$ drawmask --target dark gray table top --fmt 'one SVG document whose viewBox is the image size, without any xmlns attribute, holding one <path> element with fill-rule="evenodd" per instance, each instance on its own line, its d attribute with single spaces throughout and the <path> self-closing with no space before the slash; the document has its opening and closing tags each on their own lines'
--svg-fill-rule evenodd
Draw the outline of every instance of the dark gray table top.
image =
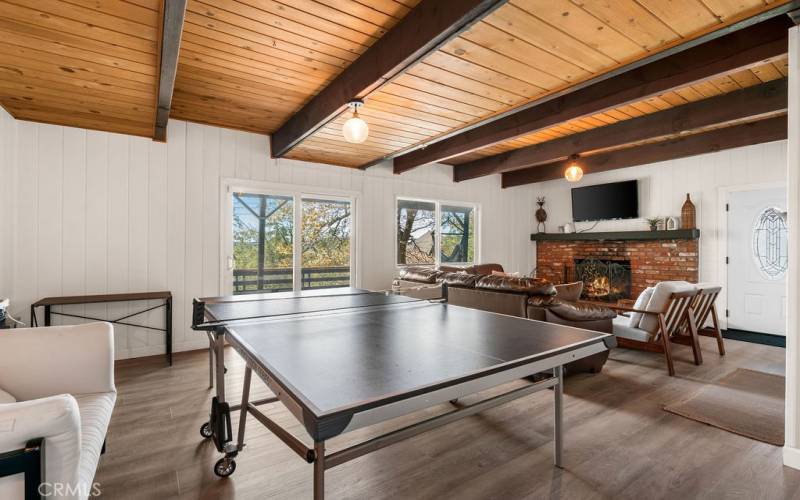
<svg viewBox="0 0 800 500">
<path fill-rule="evenodd" d="M 353 297 L 353 301 L 373 301 L 389 305 L 359 308 L 230 324 L 227 329 L 229 341 L 239 346 L 316 418 L 344 412 L 353 413 L 521 364 L 609 339 L 611 335 L 439 303 L 414 301 L 402 297 L 371 294 Z M 295 304 L 279 306 L 277 302 L 269 306 L 276 310 L 314 307 Z M 247 315 L 257 305 L 248 304 Z"/>
</svg>

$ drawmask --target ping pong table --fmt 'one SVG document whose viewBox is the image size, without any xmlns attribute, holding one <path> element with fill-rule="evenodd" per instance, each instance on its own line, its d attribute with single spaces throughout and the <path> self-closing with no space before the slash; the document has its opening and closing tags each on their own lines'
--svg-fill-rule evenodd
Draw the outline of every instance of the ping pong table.
<svg viewBox="0 0 800 500">
<path fill-rule="evenodd" d="M 246 416 L 250 414 L 312 466 L 314 499 L 324 499 L 325 471 L 379 449 L 443 425 L 551 387 L 554 395 L 554 463 L 561 468 L 563 441 L 563 365 L 603 351 L 615 345 L 612 335 L 446 304 L 447 286 L 440 301 L 423 301 L 402 296 L 354 289 L 331 293 L 297 293 L 275 297 L 270 294 L 194 299 L 192 328 L 207 332 L 216 357 L 216 395 L 212 399 L 209 422 L 201 429 L 202 436 L 212 439 L 223 456 L 213 467 L 217 476 L 226 477 L 234 473 L 238 453 L 244 448 Z M 453 401 L 520 379 L 526 379 L 529 383 L 328 454 L 325 443 L 336 436 L 433 406 Z M 240 405 L 229 405 L 225 399 L 223 350 L 226 340 L 246 362 L 242 399 Z M 258 406 L 280 401 L 303 426 L 314 446 L 309 446 L 263 413 Z M 250 401 L 250 386 L 253 372 L 272 390 L 273 397 Z M 239 410 L 238 438 L 233 442 L 230 413 Z M 530 375 L 548 373 L 532 380 Z"/>
</svg>

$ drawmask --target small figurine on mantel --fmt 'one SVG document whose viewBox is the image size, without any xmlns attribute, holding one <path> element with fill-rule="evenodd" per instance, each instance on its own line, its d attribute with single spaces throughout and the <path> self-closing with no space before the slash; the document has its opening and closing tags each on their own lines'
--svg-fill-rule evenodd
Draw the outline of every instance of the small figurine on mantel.
<svg viewBox="0 0 800 500">
<path fill-rule="evenodd" d="M 681 229 L 696 229 L 696 209 L 693 203 L 690 198 L 690 194 L 688 192 L 686 195 L 686 200 L 683 205 L 681 211 Z"/>
<path fill-rule="evenodd" d="M 535 212 L 535 217 L 537 221 L 537 233 L 546 233 L 546 227 L 545 223 L 547 219 L 547 213 L 543 207 L 545 201 L 545 197 L 537 197 L 537 202 L 536 202 L 539 207 Z"/>
</svg>

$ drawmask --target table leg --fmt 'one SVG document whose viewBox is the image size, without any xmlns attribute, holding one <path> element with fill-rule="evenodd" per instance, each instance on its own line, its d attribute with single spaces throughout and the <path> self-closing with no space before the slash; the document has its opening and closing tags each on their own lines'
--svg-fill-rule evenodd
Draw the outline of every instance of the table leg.
<svg viewBox="0 0 800 500">
<path fill-rule="evenodd" d="M 554 388 L 554 462 L 557 467 L 562 468 L 563 444 L 563 367 L 559 366 L 553 369 L 553 374 L 558 380 L 557 384 Z"/>
<path fill-rule="evenodd" d="M 45 305 L 44 308 L 44 326 L 51 326 L 51 306 L 49 305 Z"/>
<path fill-rule="evenodd" d="M 38 322 L 36 316 L 36 307 L 32 305 L 31 304 L 30 311 L 30 326 L 32 327 L 36 327 L 38 326 Z"/>
<path fill-rule="evenodd" d="M 315 442 L 314 448 L 315 454 L 315 460 L 313 465 L 314 469 L 314 479 L 313 483 L 314 493 L 314 500 L 324 500 L 324 482 L 325 460 L 325 450 L 324 441 Z"/>
<path fill-rule="evenodd" d="M 211 336 L 209 336 L 209 345 L 208 349 L 209 365 L 209 389 L 214 388 L 214 362 L 215 344 Z"/>
<path fill-rule="evenodd" d="M 172 328 L 172 297 L 165 299 L 165 308 L 166 352 L 169 365 L 172 366 L 173 362 L 172 357 L 172 349 L 173 335 Z"/>
<path fill-rule="evenodd" d="M 248 366 L 245 371 L 244 377 L 243 392 L 242 396 L 238 431 L 237 450 L 242 450 L 244 446 L 244 442 L 246 419 L 248 411 L 248 407 L 252 372 L 252 369 Z"/>
<path fill-rule="evenodd" d="M 224 354 L 224 334 L 215 334 L 216 339 L 215 342 L 215 350 L 216 364 L 215 368 L 216 374 L 216 381 L 218 402 L 221 403 L 225 402 L 225 384 L 224 377 L 225 373 Z"/>
</svg>

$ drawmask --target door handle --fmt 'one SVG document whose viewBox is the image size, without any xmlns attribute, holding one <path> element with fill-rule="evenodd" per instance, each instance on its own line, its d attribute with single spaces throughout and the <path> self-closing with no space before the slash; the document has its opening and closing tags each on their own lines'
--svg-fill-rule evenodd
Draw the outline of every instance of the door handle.
<svg viewBox="0 0 800 500">
<path fill-rule="evenodd" d="M 232 256 L 228 256 L 227 259 L 227 266 L 228 270 L 233 270 L 234 268 L 234 257 Z"/>
</svg>

